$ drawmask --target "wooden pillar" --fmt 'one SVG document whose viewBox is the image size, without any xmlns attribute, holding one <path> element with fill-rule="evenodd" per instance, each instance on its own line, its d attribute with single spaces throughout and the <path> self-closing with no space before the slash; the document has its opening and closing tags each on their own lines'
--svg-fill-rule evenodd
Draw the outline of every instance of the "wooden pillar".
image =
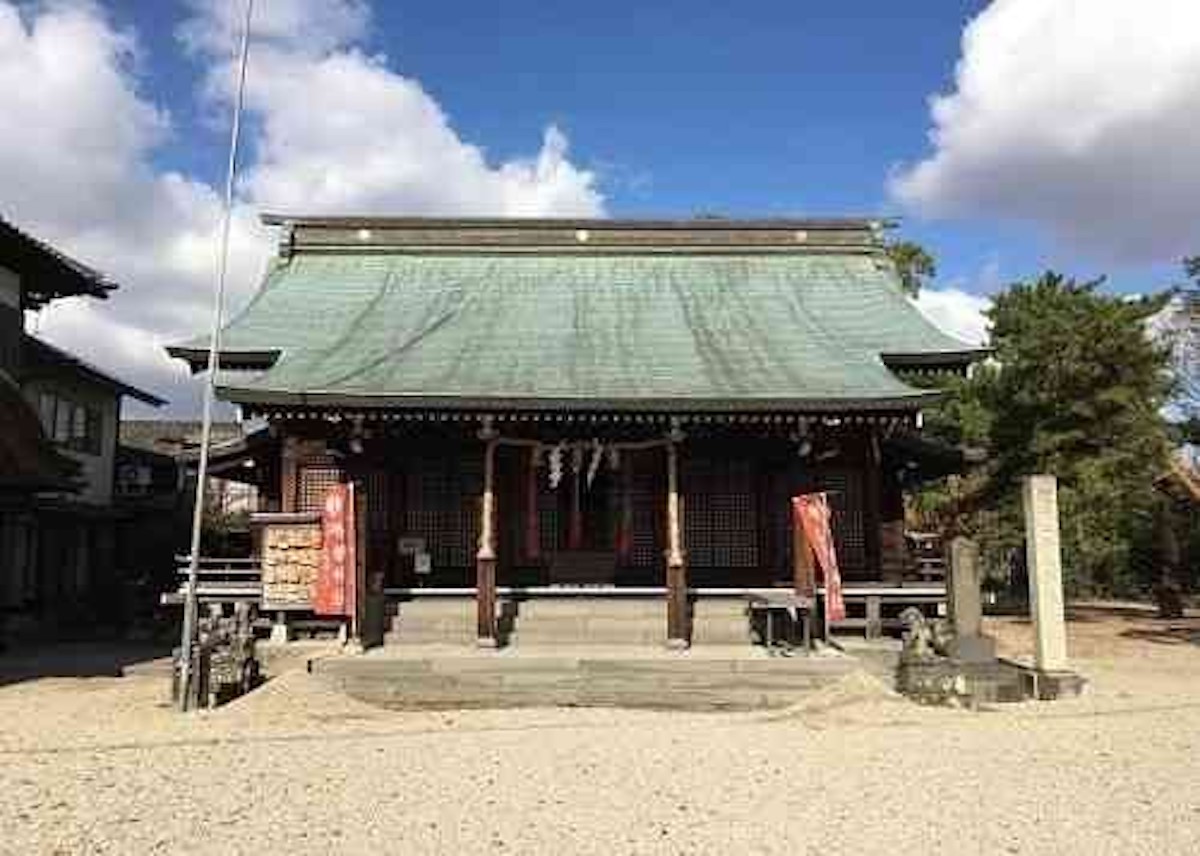
<svg viewBox="0 0 1200 856">
<path fill-rule="evenodd" d="M 494 529 L 495 499 L 494 474 L 495 465 L 496 433 L 488 420 L 478 435 L 485 443 L 484 482 L 481 509 L 480 533 L 476 564 L 477 636 L 477 644 L 481 647 L 497 647 L 496 596 L 496 555 Z"/>
<path fill-rule="evenodd" d="M 672 648 L 686 648 L 690 643 L 686 563 L 683 542 L 682 504 L 679 490 L 677 441 L 682 440 L 682 432 L 673 428 L 667 448 L 667 571 L 666 575 L 668 632 L 667 645 Z"/>
<path fill-rule="evenodd" d="M 299 476 L 299 454 L 295 437 L 284 437 L 281 446 L 280 477 L 280 511 L 287 513 L 296 512 L 297 504 Z"/>
</svg>

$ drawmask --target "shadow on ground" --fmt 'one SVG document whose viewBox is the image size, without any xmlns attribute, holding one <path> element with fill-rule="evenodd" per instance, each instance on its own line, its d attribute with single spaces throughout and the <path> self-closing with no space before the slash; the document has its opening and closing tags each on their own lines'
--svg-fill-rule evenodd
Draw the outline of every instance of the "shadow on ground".
<svg viewBox="0 0 1200 856">
<path fill-rule="evenodd" d="M 169 673 L 170 645 L 149 643 L 127 643 L 105 641 L 95 642 L 50 643 L 12 648 L 0 654 L 0 687 L 24 681 L 55 677 L 69 678 L 120 677 L 133 671 Z"/>
<path fill-rule="evenodd" d="M 1200 646 L 1200 621 L 1184 622 L 1163 620 L 1160 627 L 1129 629 L 1121 632 L 1120 637 L 1125 638 L 1170 645 L 1188 644 Z"/>
</svg>

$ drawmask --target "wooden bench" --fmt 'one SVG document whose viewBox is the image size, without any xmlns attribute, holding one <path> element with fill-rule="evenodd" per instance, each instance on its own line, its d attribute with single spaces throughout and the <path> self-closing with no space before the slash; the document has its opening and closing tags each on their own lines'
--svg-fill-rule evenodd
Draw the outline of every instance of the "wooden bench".
<svg viewBox="0 0 1200 856">
<path fill-rule="evenodd" d="M 797 626 L 801 629 L 802 644 L 805 650 L 812 650 L 811 620 L 813 603 L 811 599 L 788 591 L 753 593 L 747 596 L 747 604 L 752 624 L 755 613 L 763 613 L 765 621 L 765 635 L 763 641 L 768 651 L 772 650 L 775 644 L 774 619 L 779 612 L 786 613 L 790 631 L 784 641 L 790 649 L 794 643 L 794 631 Z"/>
<path fill-rule="evenodd" d="M 848 584 L 843 587 L 843 598 L 847 605 L 861 605 L 864 609 L 864 617 L 850 617 L 832 624 L 834 629 L 862 629 L 867 639 L 879 638 L 885 630 L 894 630 L 900 627 L 898 618 L 884 615 L 884 606 L 895 606 L 897 612 L 908 606 L 917 606 L 925 610 L 932 606 L 939 615 L 944 612 L 947 599 L 946 585 L 939 583 L 893 585 L 885 584 Z M 824 595 L 823 587 L 818 594 Z"/>
</svg>

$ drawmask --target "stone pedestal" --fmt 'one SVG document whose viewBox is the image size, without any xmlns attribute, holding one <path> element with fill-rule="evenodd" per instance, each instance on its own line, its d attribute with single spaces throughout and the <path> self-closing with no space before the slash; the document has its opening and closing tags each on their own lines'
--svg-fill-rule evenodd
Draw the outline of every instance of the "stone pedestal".
<svg viewBox="0 0 1200 856">
<path fill-rule="evenodd" d="M 971 662 L 939 657 L 927 659 L 902 659 L 897 672 L 897 689 L 902 693 L 924 704 L 962 704 L 972 707 L 982 704 L 1016 702 L 1024 701 L 1028 697 L 1019 667 L 1001 660 Z"/>
<path fill-rule="evenodd" d="M 1034 475 L 1026 478 L 1023 489 L 1027 562 L 1031 611 L 1036 637 L 1036 668 L 1040 673 L 1069 672 L 1066 639 L 1056 478 L 1051 475 Z"/>
<path fill-rule="evenodd" d="M 1070 671 L 1050 671 L 1033 670 L 1024 672 L 1023 676 L 1025 696 L 1046 701 L 1079 696 L 1086 686 L 1086 680 L 1077 673 Z"/>
<path fill-rule="evenodd" d="M 290 641 L 290 636 L 287 615 L 283 612 L 277 612 L 271 628 L 270 641 L 273 644 L 284 644 Z"/>
<path fill-rule="evenodd" d="M 995 660 L 995 645 L 993 640 L 982 635 L 982 612 L 979 569 L 978 546 L 973 540 L 959 536 L 950 543 L 950 589 L 949 593 L 950 615 L 956 634 L 948 652 L 953 659 L 968 663 L 983 663 Z"/>
</svg>

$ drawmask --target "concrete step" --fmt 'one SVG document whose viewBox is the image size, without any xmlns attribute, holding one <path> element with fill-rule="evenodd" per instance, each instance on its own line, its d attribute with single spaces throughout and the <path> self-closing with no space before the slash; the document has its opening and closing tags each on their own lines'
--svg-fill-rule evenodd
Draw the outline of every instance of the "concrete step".
<svg viewBox="0 0 1200 856">
<path fill-rule="evenodd" d="M 666 601 L 660 597 L 607 597 L 565 596 L 556 598 L 535 598 L 499 604 L 502 630 L 508 633 L 508 643 L 541 646 L 658 644 L 666 640 Z M 432 597 L 400 602 L 385 640 L 393 644 L 471 644 L 475 639 L 476 607 L 472 598 Z M 753 637 L 744 601 L 734 598 L 699 598 L 692 605 L 693 645 L 751 644 Z"/>
<path fill-rule="evenodd" d="M 399 603 L 389 631 L 385 635 L 385 642 L 389 644 L 421 644 L 440 643 L 473 644 L 476 636 L 476 602 L 469 598 L 422 598 Z"/>
<path fill-rule="evenodd" d="M 753 641 L 749 617 L 745 602 L 739 598 L 699 598 L 692 603 L 692 645 L 733 644 L 749 644 Z"/>
<path fill-rule="evenodd" d="M 656 619 L 664 617 L 666 608 L 665 599 L 661 597 L 623 596 L 602 596 L 571 595 L 558 597 L 532 597 L 517 603 L 519 617 L 524 620 L 538 620 L 552 618 L 563 618 L 572 619 L 577 617 L 598 616 L 613 618 L 628 618 L 639 617 Z"/>
<path fill-rule="evenodd" d="M 404 657 L 372 655 L 314 660 L 313 671 L 355 698 L 385 707 L 451 709 L 470 707 L 603 706 L 690 710 L 749 710 L 786 706 L 828 685 L 854 669 L 854 661 L 844 657 L 810 656 L 787 658 L 750 657 L 694 658 L 685 655 L 645 657 L 523 656 L 494 653 L 482 656 Z"/>
<path fill-rule="evenodd" d="M 563 598 L 559 599 L 529 599 L 518 604 L 511 644 L 528 646 L 656 644 L 666 640 L 666 604 L 662 598 Z"/>
</svg>

